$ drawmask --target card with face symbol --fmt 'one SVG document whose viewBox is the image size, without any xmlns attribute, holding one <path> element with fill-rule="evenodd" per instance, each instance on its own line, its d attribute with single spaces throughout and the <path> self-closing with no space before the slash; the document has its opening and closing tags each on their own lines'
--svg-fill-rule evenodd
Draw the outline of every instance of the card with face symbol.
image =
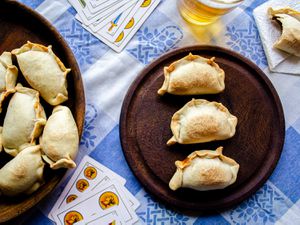
<svg viewBox="0 0 300 225">
<path fill-rule="evenodd" d="M 118 211 L 114 211 L 107 214 L 99 216 L 93 216 L 88 219 L 84 220 L 79 220 L 81 221 L 76 222 L 76 225 L 100 225 L 98 224 L 105 225 L 126 225 L 120 218 L 120 217 L 117 212 Z"/>
<path fill-rule="evenodd" d="M 126 181 L 125 179 L 114 172 L 88 156 L 85 156 L 79 165 L 69 181 L 61 194 L 59 198 L 54 205 L 48 216 L 48 217 L 53 220 L 52 213 L 63 207 L 74 200 L 74 199 L 83 197 L 86 192 L 90 192 L 96 188 L 101 186 L 106 183 L 113 180 L 113 181 L 121 186 L 125 185 Z M 124 188 L 123 192 L 128 196 L 129 205 L 135 209 L 139 206 L 139 203 L 129 191 L 123 187 Z"/>
<path fill-rule="evenodd" d="M 92 191 L 86 194 L 84 198 L 74 200 L 70 203 L 66 205 L 62 208 L 52 214 L 57 225 L 63 225 L 67 224 L 70 225 L 82 220 L 86 221 L 90 221 L 91 218 L 99 217 L 103 217 L 111 212 L 116 211 L 122 222 L 127 225 L 133 224 L 138 221 L 138 217 L 135 213 L 133 209 L 129 207 L 128 202 L 125 195 L 120 186 L 111 182 L 107 183 L 97 190 Z"/>
</svg>

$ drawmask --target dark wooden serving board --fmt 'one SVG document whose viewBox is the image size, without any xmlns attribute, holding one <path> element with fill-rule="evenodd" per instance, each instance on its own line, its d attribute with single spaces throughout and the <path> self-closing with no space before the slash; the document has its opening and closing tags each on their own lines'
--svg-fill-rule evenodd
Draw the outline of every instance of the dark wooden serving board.
<svg viewBox="0 0 300 225">
<path fill-rule="evenodd" d="M 84 122 L 85 104 L 84 91 L 80 71 L 76 61 L 72 52 L 62 37 L 49 22 L 36 12 L 20 3 L 16 1 L 0 0 L 0 55 L 4 51 L 9 51 L 20 47 L 28 41 L 42 44 L 47 46 L 51 44 L 55 54 L 60 58 L 67 68 L 71 68 L 71 72 L 67 75 L 69 100 L 63 104 L 70 107 L 78 127 L 79 135 L 81 136 Z M 26 211 L 39 202 L 43 198 L 52 191 L 61 179 L 66 171 L 62 169 L 53 171 L 47 167 L 44 174 L 45 184 L 32 194 L 28 196 L 8 198 L 0 196 L 0 223 L 11 219 Z M 0 168 L 11 158 L 2 151 L 0 154 Z M 46 111 L 48 117 L 51 113 L 53 109 L 42 100 L 41 101 Z M 6 101 L 3 112 L 0 115 L 0 125 L 2 126 L 8 101 Z M 18 82 L 22 82 L 25 86 L 28 86 L 19 70 Z"/>
<path fill-rule="evenodd" d="M 124 100 L 120 120 L 120 134 L 123 150 L 128 163 L 133 172 L 149 192 L 168 205 L 183 212 L 195 214 L 210 213 L 230 207 L 241 202 L 261 187 L 273 171 L 280 156 L 284 142 L 285 128 L 283 110 L 278 96 L 273 86 L 264 73 L 251 61 L 232 51 L 220 47 L 208 46 L 192 46 L 175 50 L 164 55 L 145 68 L 132 84 Z M 193 98 L 201 98 L 222 103 L 239 119 L 235 136 L 231 139 L 201 144 L 183 145 L 178 144 L 169 147 L 165 144 L 171 136 L 170 123 L 172 115 Z M 176 169 L 174 161 L 185 159 L 193 150 L 214 149 L 220 146 L 224 146 L 223 154 L 236 160 L 240 165 L 237 181 L 231 186 L 222 190 L 199 192 L 189 189 L 181 189 L 174 192 L 168 188 L 168 184 Z M 163 96 L 158 96 L 157 91 L 161 86 L 164 80 L 163 67 L 191 53 L 207 57 L 216 57 L 216 61 L 225 72 L 225 91 L 219 94 L 194 96 L 178 96 L 167 94 Z"/>
</svg>

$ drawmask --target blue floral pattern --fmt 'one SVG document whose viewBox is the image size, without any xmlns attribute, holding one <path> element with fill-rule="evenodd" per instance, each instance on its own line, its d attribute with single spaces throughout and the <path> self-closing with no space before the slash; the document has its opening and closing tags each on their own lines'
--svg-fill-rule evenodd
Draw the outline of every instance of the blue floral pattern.
<svg viewBox="0 0 300 225">
<path fill-rule="evenodd" d="M 288 209 L 291 203 L 288 199 L 271 184 L 271 182 L 267 182 L 263 187 L 248 199 L 242 203 L 235 209 L 224 213 L 223 216 L 232 224 L 246 225 L 247 224 L 274 224 Z"/>
<path fill-rule="evenodd" d="M 255 62 L 258 66 L 263 67 L 263 68 L 267 66 L 267 61 L 264 52 L 256 25 L 253 21 L 249 21 L 248 24 L 238 27 L 235 25 L 230 25 L 226 27 L 226 32 L 225 36 L 229 38 L 230 39 L 226 41 L 226 44 L 230 46 L 234 51 L 238 51 L 239 52 L 243 55 Z"/>
<path fill-rule="evenodd" d="M 57 20 L 54 23 L 58 30 L 68 43 L 72 50 L 74 54 L 82 72 L 86 70 L 100 58 L 103 54 L 107 52 L 108 46 L 104 45 L 102 42 L 95 37 L 89 32 L 85 30 L 77 20 L 73 17 L 72 10 L 69 10 L 65 13 Z"/>
<path fill-rule="evenodd" d="M 142 224 L 153 225 L 153 224 L 160 225 L 170 225 L 168 224 L 177 225 L 183 225 L 192 224 L 195 220 L 196 218 L 185 216 L 187 215 L 179 214 L 179 213 L 172 210 L 166 209 L 164 205 L 154 201 L 151 196 L 143 190 L 141 190 L 141 191 L 138 195 L 142 198 L 141 207 L 137 210 L 137 214 L 139 217 Z"/>
<path fill-rule="evenodd" d="M 160 30 L 157 28 L 153 29 L 153 30 L 147 27 L 138 31 L 136 35 L 139 44 L 135 48 L 127 49 L 128 52 L 135 57 L 144 64 L 148 64 L 154 59 L 158 57 L 165 52 L 175 47 L 178 42 L 183 38 L 183 33 L 177 26 L 171 25 Z"/>
<path fill-rule="evenodd" d="M 92 125 L 98 114 L 97 109 L 91 104 L 87 104 L 87 109 L 85 117 L 84 128 L 80 143 L 80 145 L 84 145 L 87 148 L 96 146 L 94 142 L 97 136 L 93 134 L 95 133 L 92 131 L 96 128 Z"/>
</svg>

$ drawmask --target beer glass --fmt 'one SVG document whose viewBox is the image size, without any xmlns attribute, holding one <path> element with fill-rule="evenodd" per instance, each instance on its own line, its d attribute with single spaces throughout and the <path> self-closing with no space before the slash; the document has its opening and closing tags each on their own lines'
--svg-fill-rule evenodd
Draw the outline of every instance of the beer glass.
<svg viewBox="0 0 300 225">
<path fill-rule="evenodd" d="M 199 25 L 206 25 L 211 23 L 218 19 L 221 16 L 227 13 L 236 7 L 241 3 L 244 1 L 242 0 L 178 0 L 177 3 L 178 8 L 183 18 L 189 22 Z"/>
</svg>

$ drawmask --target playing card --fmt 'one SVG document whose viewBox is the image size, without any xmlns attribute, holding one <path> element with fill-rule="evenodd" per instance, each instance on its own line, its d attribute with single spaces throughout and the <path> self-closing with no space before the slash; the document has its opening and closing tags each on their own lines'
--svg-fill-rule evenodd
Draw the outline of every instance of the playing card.
<svg viewBox="0 0 300 225">
<path fill-rule="evenodd" d="M 125 4 L 126 4 L 131 1 L 136 1 L 134 0 L 120 0 L 113 4 L 109 7 L 102 10 L 98 11 L 95 13 L 91 13 L 88 8 L 87 5 L 87 0 L 68 0 L 73 6 L 81 18 L 83 23 L 87 26 L 99 20 L 104 17 L 104 18 L 108 16 L 117 10 L 122 6 Z"/>
<path fill-rule="evenodd" d="M 98 33 L 102 36 L 106 38 L 110 41 L 113 42 L 120 34 L 124 29 L 129 22 L 140 7 L 144 1 L 145 0 L 138 0 L 138 1 L 131 5 L 126 10 L 119 13 L 117 15 L 115 18 L 109 21 L 105 25 L 101 27 L 102 24 L 98 24 L 94 27 L 95 29 L 91 27 L 94 32 L 98 30 L 99 30 Z"/>
<path fill-rule="evenodd" d="M 130 20 L 125 26 L 118 36 L 114 41 L 112 41 L 105 37 L 100 33 L 98 32 L 94 32 L 87 26 L 83 24 L 82 25 L 84 28 L 90 32 L 99 39 L 110 47 L 117 52 L 121 52 L 122 50 L 127 44 L 136 32 L 141 26 L 148 17 L 160 2 L 160 0 L 144 0 L 142 4 L 134 15 Z M 77 18 L 82 21 L 82 18 L 78 16 Z"/>
<path fill-rule="evenodd" d="M 109 0 L 93 1 L 91 0 L 87 2 L 87 6 L 90 12 L 92 13 L 96 13 L 101 10 L 111 7 L 112 5 L 117 3 L 120 0 Z"/>
<path fill-rule="evenodd" d="M 116 211 L 121 219 L 125 222 L 126 225 L 133 224 L 138 221 L 138 217 L 132 209 L 128 205 L 125 195 L 120 188 L 120 186 L 109 182 L 101 187 L 101 190 L 96 190 L 91 192 L 86 195 L 84 199 L 77 199 L 67 205 L 63 208 L 53 213 L 54 221 L 59 225 L 63 225 L 70 221 L 76 219 L 76 221 L 85 220 L 89 219 L 93 216 L 103 216 L 113 211 Z"/>
<path fill-rule="evenodd" d="M 90 218 L 89 219 L 80 221 L 75 224 L 78 225 L 114 225 L 126 225 L 120 218 L 116 211 L 112 211 L 114 212 L 111 212 L 102 216 L 93 216 Z"/>
<path fill-rule="evenodd" d="M 140 205 L 139 201 L 123 186 L 119 185 L 121 186 L 119 187 L 125 195 L 128 202 L 129 207 L 130 207 L 134 210 L 136 210 Z M 117 182 L 117 184 L 121 184 L 116 181 L 117 180 L 111 179 L 113 180 L 108 179 L 108 177 L 105 177 L 104 180 L 103 180 L 96 185 L 96 186 L 91 189 L 92 191 L 96 191 L 97 189 L 101 189 L 101 186 L 106 183 L 111 182 Z M 81 196 L 79 197 L 85 198 L 86 193 L 85 195 L 85 193 Z"/>
<path fill-rule="evenodd" d="M 77 198 L 82 196 L 86 190 L 90 191 L 97 187 L 110 181 L 115 180 L 122 185 L 126 184 L 126 180 L 120 176 L 93 159 L 88 156 L 85 156 L 70 179 L 59 198 L 53 207 L 49 214 L 49 218 L 53 219 L 52 215 L 54 211 L 58 210 Z M 139 203 L 135 198 L 129 195 L 128 198 L 130 200 L 132 207 L 136 207 Z"/>
<path fill-rule="evenodd" d="M 135 2 L 130 2 L 127 4 L 125 4 L 120 7 L 112 13 L 106 16 L 101 18 L 95 22 L 89 25 L 89 26 L 93 32 L 97 32 L 103 27 L 107 24 L 109 24 L 117 18 L 122 12 L 127 11 L 135 5 Z M 82 18 L 81 20 L 79 16 L 76 16 L 78 17 L 74 17 L 78 20 L 82 23 L 83 23 Z"/>
</svg>

